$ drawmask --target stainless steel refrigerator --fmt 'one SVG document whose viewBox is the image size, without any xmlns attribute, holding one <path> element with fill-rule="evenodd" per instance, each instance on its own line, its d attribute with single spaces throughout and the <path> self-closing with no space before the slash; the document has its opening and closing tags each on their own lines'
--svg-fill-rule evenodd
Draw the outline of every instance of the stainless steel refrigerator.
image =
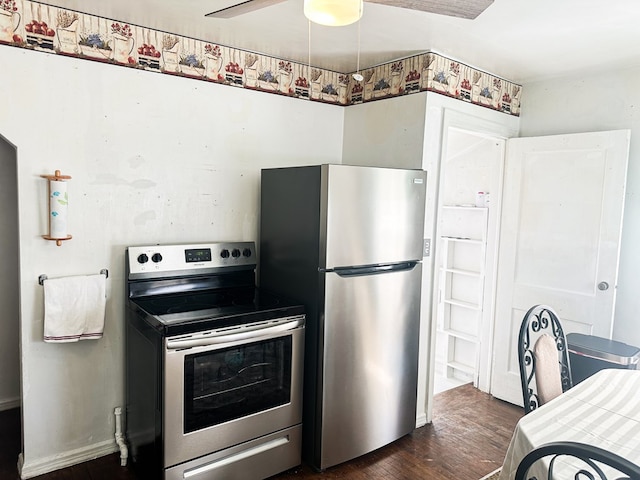
<svg viewBox="0 0 640 480">
<path fill-rule="evenodd" d="M 303 459 L 316 469 L 322 470 L 377 449 L 411 432 L 415 428 L 417 385 L 421 283 L 426 175 L 425 171 L 338 165 L 320 165 L 261 170 L 260 256 L 259 283 L 262 288 L 285 294 L 302 302 L 306 310 L 303 422 Z"/>
</svg>

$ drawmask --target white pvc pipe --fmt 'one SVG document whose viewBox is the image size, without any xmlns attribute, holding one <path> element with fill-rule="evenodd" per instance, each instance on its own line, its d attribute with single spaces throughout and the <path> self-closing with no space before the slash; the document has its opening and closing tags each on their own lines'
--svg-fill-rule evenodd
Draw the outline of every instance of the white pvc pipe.
<svg viewBox="0 0 640 480">
<path fill-rule="evenodd" d="M 119 447 L 120 451 L 121 466 L 126 466 L 128 457 L 128 451 L 124 437 L 122 433 L 121 422 L 121 407 L 116 407 L 114 412 L 115 414 L 115 428 L 116 426 L 115 435 L 115 441 Z"/>
</svg>

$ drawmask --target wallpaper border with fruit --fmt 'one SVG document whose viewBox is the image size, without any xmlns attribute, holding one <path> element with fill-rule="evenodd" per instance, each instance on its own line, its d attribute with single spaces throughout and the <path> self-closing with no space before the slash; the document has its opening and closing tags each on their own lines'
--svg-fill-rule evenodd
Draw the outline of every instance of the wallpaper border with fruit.
<svg viewBox="0 0 640 480">
<path fill-rule="evenodd" d="M 355 81 L 350 73 L 341 73 L 221 45 L 213 41 L 205 41 L 171 34 L 110 19 L 95 16 L 28 0 L 0 0 L 0 44 L 9 45 L 39 51 L 205 81 L 302 99 L 345 106 L 425 91 L 431 91 L 512 115 L 519 116 L 522 86 L 474 68 L 434 52 L 427 52 L 364 70 L 362 82 Z"/>
</svg>

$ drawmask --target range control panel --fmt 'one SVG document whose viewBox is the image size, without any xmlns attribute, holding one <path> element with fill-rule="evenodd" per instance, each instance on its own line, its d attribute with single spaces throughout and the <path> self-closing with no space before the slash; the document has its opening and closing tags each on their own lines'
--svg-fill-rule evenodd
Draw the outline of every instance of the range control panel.
<svg viewBox="0 0 640 480">
<path fill-rule="evenodd" d="M 127 252 L 129 271 L 129 276 L 144 276 L 148 274 L 179 272 L 197 274 L 197 270 L 208 269 L 221 269 L 235 267 L 248 267 L 255 268 L 257 262 L 254 242 L 228 242 L 224 243 L 216 243 L 181 245 L 160 245 L 128 247 Z"/>
</svg>

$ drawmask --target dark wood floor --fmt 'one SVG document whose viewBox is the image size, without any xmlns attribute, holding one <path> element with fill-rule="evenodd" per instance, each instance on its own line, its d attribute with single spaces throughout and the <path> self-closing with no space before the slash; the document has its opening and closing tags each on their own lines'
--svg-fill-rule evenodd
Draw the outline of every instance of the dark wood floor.
<svg viewBox="0 0 640 480">
<path fill-rule="evenodd" d="M 435 395 L 433 423 L 420 428 L 390 445 L 357 459 L 318 473 L 304 465 L 275 476 L 271 480 L 344 479 L 354 480 L 414 480 L 418 479 L 441 480 L 478 479 L 501 465 L 515 425 L 523 413 L 523 409 L 495 399 L 475 389 L 469 384 Z M 113 454 L 95 460 L 37 477 L 38 480 L 149 480 L 135 475 L 128 467 L 120 467 L 119 454 Z M 0 480 L 19 480 L 16 464 L 20 448 L 20 421 L 18 409 L 0 413 Z"/>
</svg>

